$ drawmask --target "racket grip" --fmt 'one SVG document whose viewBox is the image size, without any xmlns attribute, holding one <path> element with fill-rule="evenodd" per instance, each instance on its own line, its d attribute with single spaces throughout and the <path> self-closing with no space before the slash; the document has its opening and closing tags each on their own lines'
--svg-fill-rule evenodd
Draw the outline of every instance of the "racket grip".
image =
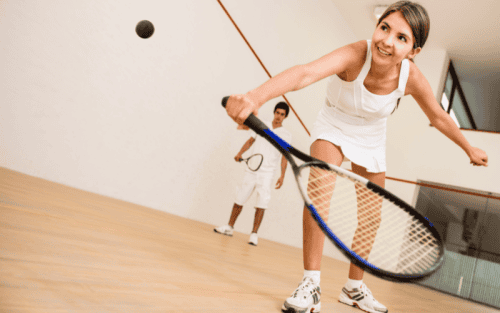
<svg viewBox="0 0 500 313">
<path fill-rule="evenodd" d="M 229 96 L 227 96 L 222 99 L 222 103 L 221 103 L 224 108 L 226 107 L 227 102 L 229 98 Z"/>
<path fill-rule="evenodd" d="M 269 128 L 259 119 L 252 113 L 249 116 L 244 122 L 244 124 L 261 136 L 267 137 L 267 134 L 263 131 Z M 226 107 L 227 102 L 229 98 L 229 96 L 227 96 L 222 99 L 221 103 L 224 108 Z"/>
</svg>

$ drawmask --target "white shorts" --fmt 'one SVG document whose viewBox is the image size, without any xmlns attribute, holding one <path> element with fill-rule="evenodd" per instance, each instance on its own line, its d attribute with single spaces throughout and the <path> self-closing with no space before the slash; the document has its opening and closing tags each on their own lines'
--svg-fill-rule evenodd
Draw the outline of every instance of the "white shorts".
<svg viewBox="0 0 500 313">
<path fill-rule="evenodd" d="M 243 181 L 238 190 L 235 203 L 241 206 L 245 204 L 252 194 L 254 190 L 257 192 L 257 199 L 256 208 L 264 209 L 268 209 L 268 206 L 271 199 L 271 190 L 274 173 L 256 173 L 247 171 L 244 176 Z"/>
</svg>

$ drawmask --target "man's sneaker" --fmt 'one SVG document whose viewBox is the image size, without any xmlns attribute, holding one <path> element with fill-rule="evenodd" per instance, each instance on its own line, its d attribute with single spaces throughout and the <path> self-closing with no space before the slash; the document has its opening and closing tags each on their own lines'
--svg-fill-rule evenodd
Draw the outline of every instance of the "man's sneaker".
<svg viewBox="0 0 500 313">
<path fill-rule="evenodd" d="M 248 243 L 252 245 L 257 246 L 258 241 L 258 237 L 257 233 L 251 233 L 249 240 L 249 242 Z"/>
<path fill-rule="evenodd" d="M 233 235 L 233 227 L 232 227 L 228 225 L 223 225 L 225 226 L 222 226 L 215 228 L 214 229 L 215 232 L 226 235 L 231 236 Z"/>
<path fill-rule="evenodd" d="M 371 292 L 363 282 L 360 288 L 356 288 L 349 290 L 345 287 L 343 288 L 339 298 L 339 302 L 353 306 L 358 308 L 366 312 L 373 313 L 387 313 L 388 309 L 374 298 Z"/>
<path fill-rule="evenodd" d="M 309 313 L 313 312 L 316 313 L 320 312 L 321 305 L 320 300 L 321 293 L 319 285 L 314 283 L 310 277 L 305 277 L 296 289 L 289 298 L 287 298 L 282 307 L 282 312 L 289 313 Z"/>
</svg>

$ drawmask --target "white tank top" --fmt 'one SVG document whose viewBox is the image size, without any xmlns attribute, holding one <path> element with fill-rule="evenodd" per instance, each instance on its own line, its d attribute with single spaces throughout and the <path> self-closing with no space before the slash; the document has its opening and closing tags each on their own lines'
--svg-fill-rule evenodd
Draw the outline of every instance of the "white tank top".
<svg viewBox="0 0 500 313">
<path fill-rule="evenodd" d="M 409 61 L 404 59 L 401 66 L 398 88 L 388 95 L 376 95 L 367 90 L 364 85 L 364 81 L 370 69 L 372 57 L 371 46 L 371 40 L 367 40 L 368 47 L 366 60 L 360 73 L 354 81 L 350 82 L 343 81 L 336 75 L 332 76 L 328 84 L 326 102 L 327 107 L 326 112 L 333 110 L 337 113 L 337 118 L 342 119 L 349 124 L 364 125 L 380 122 L 381 119 L 385 119 L 393 112 L 396 107 L 398 99 L 404 96 L 407 81 L 409 74 Z"/>
<path fill-rule="evenodd" d="M 311 141 L 319 139 L 327 140 L 341 147 L 345 156 L 355 163 L 364 167 L 370 172 L 385 172 L 386 128 L 387 117 L 396 109 L 398 99 L 404 96 L 407 81 L 409 74 L 409 61 L 406 59 L 402 61 L 399 78 L 398 88 L 387 95 L 376 95 L 367 90 L 364 85 L 364 81 L 370 69 L 372 60 L 371 45 L 371 40 L 367 40 L 367 53 L 366 60 L 360 73 L 354 81 L 350 82 L 343 81 L 336 75 L 331 77 L 327 87 L 327 94 L 325 104 L 320 111 L 312 132 Z"/>
</svg>

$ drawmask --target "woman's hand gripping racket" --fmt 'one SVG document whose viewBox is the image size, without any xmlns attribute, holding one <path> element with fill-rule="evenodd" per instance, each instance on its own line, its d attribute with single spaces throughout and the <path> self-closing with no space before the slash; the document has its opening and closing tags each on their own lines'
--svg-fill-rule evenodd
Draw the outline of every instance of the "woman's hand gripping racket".
<svg viewBox="0 0 500 313">
<path fill-rule="evenodd" d="M 251 171 L 257 171 L 260 167 L 262 165 L 263 159 L 263 155 L 261 154 L 254 154 L 249 157 L 245 159 L 241 158 L 239 158 L 239 162 L 245 161 L 248 167 Z"/>
<path fill-rule="evenodd" d="M 429 221 L 409 205 L 383 188 L 356 174 L 314 158 L 294 148 L 275 134 L 261 121 L 252 114 L 243 123 L 275 146 L 286 158 L 291 165 L 300 191 L 306 206 L 327 237 L 356 265 L 375 275 L 392 281 L 409 282 L 427 277 L 439 268 L 443 261 L 444 247 L 440 236 Z M 298 167 L 292 155 L 305 162 Z M 226 96 L 222 101 L 224 108 L 228 98 Z"/>
</svg>

